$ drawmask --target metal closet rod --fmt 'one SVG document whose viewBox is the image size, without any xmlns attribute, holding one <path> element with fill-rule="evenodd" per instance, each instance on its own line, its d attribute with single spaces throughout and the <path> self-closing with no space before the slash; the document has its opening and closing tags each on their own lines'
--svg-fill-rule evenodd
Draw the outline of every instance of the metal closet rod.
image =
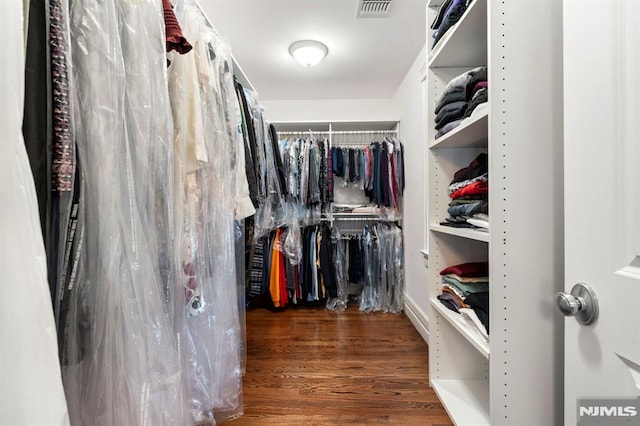
<svg viewBox="0 0 640 426">
<path fill-rule="evenodd" d="M 334 217 L 333 220 L 335 222 L 353 221 L 366 222 L 370 222 L 374 221 L 378 222 L 381 221 L 385 222 L 390 221 L 394 221 L 392 220 L 382 216 L 378 217 L 358 217 L 356 218 L 341 216 L 339 217 Z"/>
<path fill-rule="evenodd" d="M 375 130 L 353 131 L 323 131 L 308 130 L 304 131 L 277 131 L 278 134 L 307 134 L 311 133 L 326 134 L 338 135 L 347 134 L 354 134 L 358 135 L 365 134 L 373 134 L 392 133 L 397 134 L 397 130 Z"/>
<path fill-rule="evenodd" d="M 319 134 L 329 134 L 332 132 L 328 131 L 320 131 L 308 130 L 306 131 L 277 131 L 278 136 L 279 135 L 298 134 L 310 134 L 314 133 Z"/>
<path fill-rule="evenodd" d="M 397 130 L 366 130 L 364 131 L 332 131 L 329 133 L 334 134 L 339 134 L 337 135 L 344 134 L 371 134 L 392 133 L 397 133 Z"/>
</svg>

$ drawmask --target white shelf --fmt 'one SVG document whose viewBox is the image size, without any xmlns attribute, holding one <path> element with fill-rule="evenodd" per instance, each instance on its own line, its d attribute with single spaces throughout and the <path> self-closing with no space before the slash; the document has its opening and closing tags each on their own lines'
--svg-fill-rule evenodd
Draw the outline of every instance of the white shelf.
<svg viewBox="0 0 640 426">
<path fill-rule="evenodd" d="M 473 67 L 487 64 L 487 0 L 474 0 L 457 23 L 451 28 L 446 33 L 430 53 L 428 63 L 428 68 L 449 67 Z"/>
<path fill-rule="evenodd" d="M 433 224 L 428 228 L 432 231 L 445 234 L 452 235 L 460 237 L 479 241 L 484 242 L 489 242 L 490 238 L 490 233 L 483 231 L 479 231 L 475 229 L 467 228 L 458 228 L 445 226 L 437 224 Z"/>
<path fill-rule="evenodd" d="M 435 311 L 436 311 L 445 319 L 468 341 L 488 360 L 490 356 L 490 346 L 481 336 L 479 332 L 472 327 L 464 320 L 460 314 L 452 311 L 446 307 L 437 299 L 431 299 L 431 304 Z"/>
<path fill-rule="evenodd" d="M 486 108 L 486 112 L 475 117 L 467 119 L 459 126 L 441 137 L 430 144 L 429 148 L 454 148 L 487 147 L 488 133 L 488 108 Z"/>
<path fill-rule="evenodd" d="M 431 380 L 432 386 L 453 422 L 457 425 L 463 426 L 474 425 L 472 426 L 490 425 L 489 409 L 490 405 L 489 398 L 489 384 L 488 380 L 439 380 Z"/>
</svg>

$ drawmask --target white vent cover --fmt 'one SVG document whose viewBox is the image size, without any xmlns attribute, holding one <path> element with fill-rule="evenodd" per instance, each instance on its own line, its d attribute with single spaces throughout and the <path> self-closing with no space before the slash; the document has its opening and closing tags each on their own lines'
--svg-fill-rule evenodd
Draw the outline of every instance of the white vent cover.
<svg viewBox="0 0 640 426">
<path fill-rule="evenodd" d="M 390 16 L 391 7 L 393 0 L 358 0 L 358 7 L 357 11 L 356 18 L 384 18 Z"/>
</svg>

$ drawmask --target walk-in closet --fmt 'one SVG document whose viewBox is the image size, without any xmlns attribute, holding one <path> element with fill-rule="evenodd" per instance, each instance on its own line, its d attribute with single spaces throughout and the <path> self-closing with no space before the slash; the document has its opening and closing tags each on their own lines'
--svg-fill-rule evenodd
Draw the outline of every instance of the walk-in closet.
<svg viewBox="0 0 640 426">
<path fill-rule="evenodd" d="M 365 424 L 463 426 L 639 424 L 640 339 L 629 328 L 634 310 L 623 305 L 638 292 L 637 172 L 638 104 L 634 88 L 640 42 L 635 1 L 504 0 L 5 0 L 0 5 L 0 26 L 4 31 L 0 69 L 0 196 L 0 425 L 320 425 Z"/>
</svg>

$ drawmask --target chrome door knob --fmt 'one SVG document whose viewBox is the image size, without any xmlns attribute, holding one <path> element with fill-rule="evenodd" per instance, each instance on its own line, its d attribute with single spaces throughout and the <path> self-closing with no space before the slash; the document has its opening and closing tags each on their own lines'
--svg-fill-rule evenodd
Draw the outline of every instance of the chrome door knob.
<svg viewBox="0 0 640 426">
<path fill-rule="evenodd" d="M 576 283 L 573 287 L 570 294 L 563 292 L 557 293 L 555 297 L 556 306 L 561 313 L 566 316 L 575 316 L 577 321 L 585 325 L 590 325 L 596 321 L 598 314 L 598 302 L 594 291 L 586 284 L 582 283 Z"/>
<path fill-rule="evenodd" d="M 563 315 L 568 316 L 575 316 L 580 309 L 584 306 L 584 299 L 574 297 L 573 295 L 562 292 L 556 294 L 556 303 L 559 310 Z"/>
</svg>

